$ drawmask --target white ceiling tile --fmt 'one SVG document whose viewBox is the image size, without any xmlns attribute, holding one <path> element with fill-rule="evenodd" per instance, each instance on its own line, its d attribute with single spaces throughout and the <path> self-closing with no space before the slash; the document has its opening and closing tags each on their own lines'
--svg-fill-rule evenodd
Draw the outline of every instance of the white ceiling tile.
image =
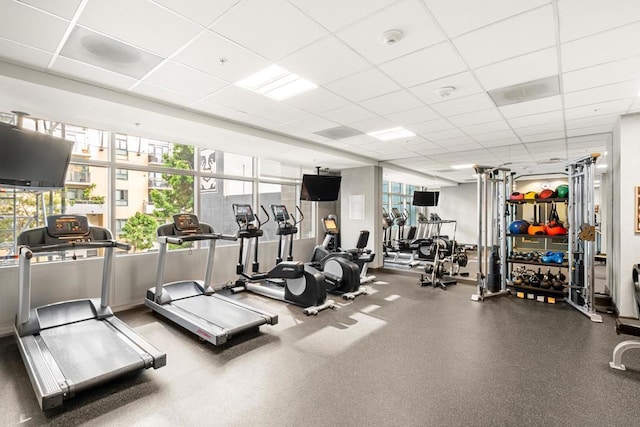
<svg viewBox="0 0 640 427">
<path fill-rule="evenodd" d="M 616 0 L 613 2 L 598 0 L 562 0 L 558 2 L 558 10 L 560 25 L 560 39 L 562 43 L 581 37 L 640 20 L 640 3 L 636 0 Z"/>
<path fill-rule="evenodd" d="M 296 6 L 313 19 L 318 22 L 326 28 L 333 32 L 355 21 L 360 18 L 369 14 L 391 3 L 396 0 L 352 0 L 345 2 L 342 0 L 324 0 L 320 2 L 316 0 L 289 0 Z"/>
<path fill-rule="evenodd" d="M 146 97 L 156 99 L 162 102 L 166 102 L 177 105 L 187 105 L 194 102 L 199 98 L 187 95 L 171 90 L 143 82 L 142 82 L 130 91 L 133 93 L 146 96 Z"/>
<path fill-rule="evenodd" d="M 532 81 L 541 78 L 558 75 L 557 52 L 555 47 L 523 55 L 476 69 L 475 74 L 480 82 L 486 90 L 505 87 Z"/>
<path fill-rule="evenodd" d="M 594 126 L 606 125 L 612 127 L 617 123 L 620 118 L 620 114 L 611 114 L 607 115 L 600 115 L 595 117 L 591 117 L 579 119 L 569 120 L 566 121 L 566 126 L 567 130 L 570 130 Z"/>
<path fill-rule="evenodd" d="M 520 139 L 516 137 L 504 138 L 504 139 L 497 137 L 481 141 L 478 137 L 474 138 L 483 146 L 486 148 L 495 147 L 511 146 L 520 143 Z M 485 134 L 488 135 L 490 134 Z"/>
<path fill-rule="evenodd" d="M 383 64 L 379 68 L 404 86 L 409 87 L 450 75 L 466 71 L 467 67 L 457 53 L 447 42 L 440 44 L 417 51 Z"/>
<path fill-rule="evenodd" d="M 306 79 L 318 84 L 323 85 L 341 78 L 364 70 L 370 68 L 370 64 L 360 56 L 334 36 L 330 35 L 307 46 L 281 59 L 278 64 Z"/>
<path fill-rule="evenodd" d="M 486 110 L 496 106 L 486 93 L 479 93 L 477 94 L 433 104 L 431 106 L 432 109 L 444 116 L 450 116 L 468 113 L 476 111 Z"/>
<path fill-rule="evenodd" d="M 448 120 L 442 119 L 436 119 L 434 120 L 430 120 L 423 122 L 415 123 L 408 126 L 406 128 L 417 134 L 425 134 L 429 133 L 436 132 L 448 129 L 453 129 L 454 127 Z"/>
<path fill-rule="evenodd" d="M 542 141 L 547 141 L 552 139 L 563 138 L 565 135 L 564 131 L 558 131 L 554 132 L 551 132 L 535 134 L 525 136 L 521 136 L 521 140 L 525 143 L 528 143 Z"/>
<path fill-rule="evenodd" d="M 440 146 L 434 143 L 428 143 L 430 144 L 426 145 L 422 148 L 416 151 L 418 154 L 430 156 L 449 152 L 447 148 Z"/>
<path fill-rule="evenodd" d="M 442 140 L 436 142 L 441 145 L 445 145 L 452 151 L 463 151 L 474 150 L 482 148 L 482 146 L 469 137 L 463 136 L 465 137 L 460 137 Z"/>
<path fill-rule="evenodd" d="M 521 14 L 455 38 L 453 42 L 472 69 L 534 51 L 550 47 L 555 45 L 555 35 L 553 14 L 551 6 L 547 6 Z"/>
<path fill-rule="evenodd" d="M 561 45 L 562 57 L 562 66 L 564 71 L 568 71 L 617 60 L 632 56 L 640 55 L 640 44 L 636 42 L 640 37 L 640 22 L 632 24 L 587 37 L 567 43 Z"/>
<path fill-rule="evenodd" d="M 53 53 L 13 42 L 6 39 L 0 38 L 0 59 L 15 63 L 22 64 L 41 69 L 45 69 L 53 55 Z"/>
<path fill-rule="evenodd" d="M 434 120 L 441 117 L 430 108 L 426 106 L 405 111 L 388 114 L 386 116 L 388 119 L 402 126 L 405 126 L 430 120 Z"/>
<path fill-rule="evenodd" d="M 196 22 L 201 25 L 206 26 L 210 24 L 221 16 L 240 0 L 217 0 L 213 1 L 207 0 L 190 0 L 186 2 L 182 0 L 154 0 L 181 15 Z"/>
<path fill-rule="evenodd" d="M 543 124 L 538 124 L 534 126 L 526 126 L 515 129 L 515 133 L 520 136 L 526 136 L 531 135 L 548 132 L 555 132 L 564 130 L 564 124 L 560 121 L 556 121 L 551 123 Z"/>
<path fill-rule="evenodd" d="M 355 74 L 326 85 L 326 88 L 352 101 L 357 102 L 361 101 L 381 95 L 399 90 L 400 87 L 376 68 L 371 68 L 369 70 Z"/>
<path fill-rule="evenodd" d="M 12 1 L 4 1 L 2 4 L 2 13 L 0 13 L 0 37 L 4 38 L 29 46 L 51 52 L 55 51 L 68 25 L 67 21 L 36 10 L 28 6 Z"/>
<path fill-rule="evenodd" d="M 171 59 L 229 82 L 236 82 L 269 66 L 271 62 L 240 46 L 210 31 L 205 31 L 192 42 Z M 212 54 L 203 54 L 205 52 Z"/>
<path fill-rule="evenodd" d="M 570 72 L 563 73 L 562 77 L 564 92 L 570 92 L 631 80 L 637 79 L 640 74 L 640 56 L 634 57 L 595 66 Z"/>
<path fill-rule="evenodd" d="M 479 1 L 457 0 L 424 0 L 430 10 L 449 36 L 453 37 L 472 30 L 495 22 L 537 7 L 549 3 L 549 0 L 487 0 Z"/>
<path fill-rule="evenodd" d="M 286 103 L 313 113 L 320 113 L 342 107 L 351 103 L 349 101 L 333 93 L 322 87 L 319 87 L 315 89 L 286 100 Z"/>
<path fill-rule="evenodd" d="M 349 127 L 359 130 L 365 133 L 369 133 L 383 129 L 387 129 L 391 128 L 396 127 L 396 124 L 386 119 L 377 117 L 354 122 L 349 124 Z"/>
<path fill-rule="evenodd" d="M 347 138 L 342 139 L 342 141 L 355 146 L 367 145 L 375 141 L 377 141 L 378 140 L 366 134 L 364 135 L 359 135 Z"/>
<path fill-rule="evenodd" d="M 373 118 L 377 117 L 376 115 L 355 104 L 350 104 L 350 105 L 329 111 L 324 112 L 320 114 L 323 117 L 334 122 L 339 123 L 346 124 Z"/>
<path fill-rule="evenodd" d="M 424 106 L 422 102 L 406 90 L 399 91 L 387 94 L 366 100 L 360 103 L 361 106 L 383 116 L 393 113 L 409 110 Z"/>
<path fill-rule="evenodd" d="M 490 109 L 463 114 L 458 115 L 449 117 L 449 121 L 455 125 L 461 127 L 465 126 L 469 126 L 478 124 L 492 122 L 502 120 L 503 118 L 497 108 Z"/>
<path fill-rule="evenodd" d="M 449 129 L 435 132 L 423 132 L 419 135 L 431 141 L 435 141 L 436 142 L 451 139 L 453 138 L 466 137 L 466 136 L 463 132 L 456 128 Z"/>
<path fill-rule="evenodd" d="M 503 120 L 498 121 L 490 122 L 462 127 L 461 126 L 461 130 L 467 134 L 475 138 L 476 135 L 480 135 L 489 133 L 502 132 L 507 132 L 511 134 L 508 136 L 514 136 L 507 122 Z"/>
<path fill-rule="evenodd" d="M 597 126 L 593 126 L 589 127 L 572 129 L 567 131 L 567 136 L 571 137 L 576 136 L 588 135 L 602 133 L 611 133 L 613 130 L 613 126 L 605 125 L 601 125 Z"/>
<path fill-rule="evenodd" d="M 101 86 L 115 88 L 123 90 L 127 90 L 137 82 L 135 79 L 97 67 L 92 66 L 87 64 L 60 56 L 56 60 L 51 69 L 52 73 L 73 77 L 74 79 L 88 81 Z"/>
<path fill-rule="evenodd" d="M 223 89 L 206 98 L 208 102 L 219 104 L 228 108 L 245 113 L 249 113 L 266 107 L 268 105 L 276 102 L 264 96 L 258 94 L 233 85 L 231 85 Z"/>
<path fill-rule="evenodd" d="M 201 27 L 165 9 L 145 0 L 111 0 L 109 1 L 89 1 L 85 7 L 78 21 L 79 24 L 93 29 L 123 41 L 145 49 L 157 54 L 167 57 L 193 38 L 202 31 Z"/>
<path fill-rule="evenodd" d="M 326 35 L 327 31 L 314 21 L 310 19 L 294 6 L 284 0 L 246 0 L 240 3 L 210 27 L 215 31 L 230 39 L 234 40 L 247 48 L 274 61 L 278 60 L 296 50 Z"/>
<path fill-rule="evenodd" d="M 393 4 L 351 25 L 336 34 L 340 38 L 356 50 L 363 56 L 373 63 L 378 64 L 437 43 L 444 40 L 444 36 L 434 24 L 424 6 L 420 2 L 413 0 L 402 0 Z M 386 31 L 393 29 L 403 32 L 402 38 L 396 43 L 389 45 L 380 42 L 380 36 Z"/>
<path fill-rule="evenodd" d="M 578 107 L 568 108 L 565 111 L 565 119 L 570 120 L 591 117 L 595 117 L 601 115 L 606 115 L 614 113 L 624 114 L 632 103 L 633 99 L 623 99 L 619 100 L 610 101 L 594 104 L 586 105 Z"/>
<path fill-rule="evenodd" d="M 463 97 L 484 91 L 470 72 L 463 72 L 440 79 L 431 81 L 411 88 L 410 91 L 420 98 L 424 103 L 431 104 Z M 456 89 L 445 97 L 438 94 L 435 90 L 448 86 L 453 87 Z"/>
<path fill-rule="evenodd" d="M 265 118 L 278 124 L 301 120 L 309 118 L 310 114 L 291 106 L 281 103 L 277 103 L 266 107 L 266 108 L 255 111 L 251 113 L 256 116 Z"/>
<path fill-rule="evenodd" d="M 57 16 L 70 20 L 74 15 L 82 0 L 49 1 L 51 0 L 19 0 L 20 2 L 28 4 L 40 9 L 51 13 Z"/>
<path fill-rule="evenodd" d="M 529 116 L 517 117 L 508 119 L 509 124 L 515 129 L 524 127 L 531 126 L 546 124 L 553 124 L 562 123 L 563 119 L 562 111 L 553 111 Z"/>
<path fill-rule="evenodd" d="M 553 96 L 535 100 L 508 105 L 499 108 L 503 115 L 507 118 L 518 117 L 541 113 L 552 111 L 561 110 L 562 108 L 562 103 L 560 95 Z"/>
<path fill-rule="evenodd" d="M 590 89 L 568 93 L 564 95 L 565 104 L 565 108 L 570 108 L 585 105 L 593 104 L 606 101 L 622 99 L 631 99 L 635 97 L 640 89 L 640 80 L 629 80 L 631 81 L 622 82 Z"/>
<path fill-rule="evenodd" d="M 150 74 L 145 80 L 145 82 L 172 90 L 179 93 L 198 98 L 203 98 L 222 88 L 226 87 L 229 83 L 196 70 L 191 69 L 177 63 L 170 61 L 166 61 Z M 180 79 L 175 77 L 180 75 Z"/>
</svg>

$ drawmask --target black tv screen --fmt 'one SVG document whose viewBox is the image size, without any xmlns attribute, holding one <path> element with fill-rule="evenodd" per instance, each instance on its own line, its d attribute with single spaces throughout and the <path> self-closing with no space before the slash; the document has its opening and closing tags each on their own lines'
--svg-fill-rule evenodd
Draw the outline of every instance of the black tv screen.
<svg viewBox="0 0 640 427">
<path fill-rule="evenodd" d="M 438 205 L 439 195 L 439 191 L 414 191 L 413 200 L 413 206 L 422 206 L 433 207 Z"/>
<path fill-rule="evenodd" d="M 60 188 L 64 187 L 67 170 L 74 143 L 60 138 L 28 130 L 24 130 L 4 123 L 0 123 L 0 185 L 5 186 L 27 188 Z"/>
<path fill-rule="evenodd" d="M 337 201 L 340 188 L 341 178 L 340 176 L 325 175 L 310 175 L 304 174 L 302 182 L 302 187 L 300 196 L 300 200 L 313 201 Z"/>
</svg>

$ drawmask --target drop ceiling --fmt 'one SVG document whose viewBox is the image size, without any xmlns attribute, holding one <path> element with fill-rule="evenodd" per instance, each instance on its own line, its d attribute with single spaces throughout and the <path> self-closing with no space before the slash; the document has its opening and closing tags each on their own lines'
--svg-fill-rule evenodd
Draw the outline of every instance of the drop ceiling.
<svg viewBox="0 0 640 427">
<path fill-rule="evenodd" d="M 451 170 L 453 164 L 510 165 L 521 173 L 545 173 L 563 171 L 566 161 L 608 148 L 618 116 L 640 111 L 640 1 L 634 0 L 348 0 L 197 0 L 70 0 L 54 2 L 43 0 L 0 0 L 0 111 L 22 110 L 38 117 L 260 156 L 310 167 L 342 168 L 376 164 L 416 177 L 431 185 L 448 185 L 470 181 L 473 170 Z M 233 84 L 275 63 L 319 86 L 315 89 L 279 102 Z M 489 93 L 544 79 L 557 82 L 558 88 L 533 99 L 526 93 L 514 103 L 497 107 Z M 367 133 L 402 126 L 416 135 L 383 143 Z M 399 30 L 403 36 L 390 45 L 380 39 L 387 30 Z M 352 129 L 354 136 L 342 137 L 328 130 Z"/>
</svg>

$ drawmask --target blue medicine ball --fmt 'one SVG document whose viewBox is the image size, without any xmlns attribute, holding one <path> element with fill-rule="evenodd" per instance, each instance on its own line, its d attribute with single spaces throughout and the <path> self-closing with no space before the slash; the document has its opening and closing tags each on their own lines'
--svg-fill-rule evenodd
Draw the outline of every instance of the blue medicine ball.
<svg viewBox="0 0 640 427">
<path fill-rule="evenodd" d="M 527 234 L 528 232 L 529 225 L 530 225 L 527 221 L 523 220 L 515 220 L 510 224 L 509 229 L 510 234 Z"/>
</svg>

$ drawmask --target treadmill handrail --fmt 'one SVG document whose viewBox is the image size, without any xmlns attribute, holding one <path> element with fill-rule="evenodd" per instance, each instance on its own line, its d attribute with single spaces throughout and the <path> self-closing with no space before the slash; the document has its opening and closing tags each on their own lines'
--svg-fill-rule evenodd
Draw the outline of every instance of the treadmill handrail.
<svg viewBox="0 0 640 427">
<path fill-rule="evenodd" d="M 46 245 L 38 245 L 34 246 L 24 245 L 21 247 L 29 249 L 32 253 L 63 251 L 77 249 L 106 248 L 117 248 L 127 250 L 131 249 L 131 245 L 113 240 L 106 240 L 104 241 L 75 241 Z"/>
<path fill-rule="evenodd" d="M 164 242 L 172 244 L 181 245 L 186 242 L 196 241 L 211 240 L 216 240 L 220 239 L 227 240 L 231 240 L 235 241 L 238 238 L 234 235 L 226 235 L 219 233 L 209 233 L 205 234 L 198 234 L 179 236 L 159 236 L 157 240 L 161 243 L 165 243 Z"/>
</svg>

